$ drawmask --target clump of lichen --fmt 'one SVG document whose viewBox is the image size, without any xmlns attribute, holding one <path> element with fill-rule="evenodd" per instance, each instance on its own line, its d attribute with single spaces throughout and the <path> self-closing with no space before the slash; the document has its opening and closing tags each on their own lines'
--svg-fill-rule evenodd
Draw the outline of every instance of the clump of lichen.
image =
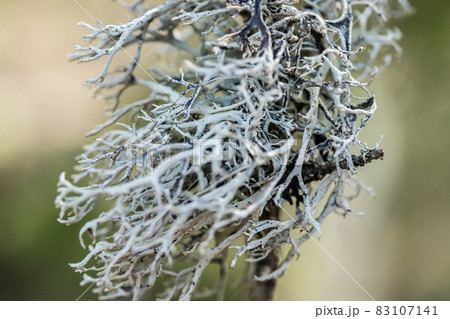
<svg viewBox="0 0 450 319">
<path fill-rule="evenodd" d="M 210 292 L 222 298 L 226 279 L 228 250 L 241 237 L 245 242 L 234 247 L 231 268 L 242 255 L 253 269 L 253 299 L 270 299 L 276 278 L 284 274 L 293 258 L 300 254 L 299 246 L 315 232 L 320 236 L 320 223 L 332 212 L 351 213 L 343 187 L 353 181 L 357 188 L 361 185 L 352 178 L 358 167 L 383 156 L 382 150 L 369 146 L 357 137 L 376 111 L 376 98 L 366 87 L 389 61 L 392 49 L 400 53 L 397 43 L 401 32 L 385 28 L 387 19 L 409 12 L 410 8 L 406 0 L 389 1 L 309 0 L 296 3 L 284 0 L 222 1 L 190 1 L 170 0 L 159 6 L 151 7 L 141 0 L 127 6 L 136 18 L 122 25 L 82 24 L 91 31 L 85 38 L 91 44 L 86 47 L 76 46 L 77 52 L 70 57 L 83 62 L 106 58 L 101 74 L 86 83 L 100 91 L 114 90 L 105 97 L 113 102 L 109 120 L 90 133 L 99 137 L 79 157 L 78 173 L 69 181 L 61 173 L 56 204 L 61 210 L 59 222 L 72 224 L 92 216 L 80 230 L 80 239 L 84 248 L 83 234 L 87 232 L 92 240 L 85 260 L 70 266 L 85 275 L 82 284 L 95 285 L 94 292 L 107 299 L 132 297 L 137 300 L 161 278 L 167 288 L 160 298 L 185 300 L 195 297 L 197 284 L 205 268 L 213 261 L 221 265 L 217 288 Z M 164 43 L 167 50 L 183 51 L 188 60 L 183 70 L 170 75 L 142 63 L 143 52 L 156 42 Z M 147 96 L 128 104 L 121 103 L 122 94 L 135 86 L 146 89 Z M 111 62 L 118 50 L 125 50 L 131 60 L 127 66 L 111 71 Z M 96 202 L 105 199 L 111 203 L 108 210 L 95 215 Z M 280 215 L 284 203 L 293 207 L 289 220 L 281 221 Z M 278 248 L 289 244 L 290 250 L 283 260 L 279 260 Z"/>
</svg>

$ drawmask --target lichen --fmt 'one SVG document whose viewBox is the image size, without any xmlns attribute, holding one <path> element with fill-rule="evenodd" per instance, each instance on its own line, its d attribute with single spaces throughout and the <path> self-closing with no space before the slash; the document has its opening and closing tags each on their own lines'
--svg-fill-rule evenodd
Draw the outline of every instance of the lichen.
<svg viewBox="0 0 450 319">
<path fill-rule="evenodd" d="M 109 120 L 89 133 L 99 137 L 86 147 L 71 182 L 61 173 L 56 204 L 60 209 L 59 222 L 71 224 L 90 218 L 80 230 L 80 241 L 85 248 L 83 234 L 87 232 L 93 242 L 88 245 L 89 253 L 83 261 L 70 265 L 77 271 L 84 273 L 82 284 L 95 285 L 94 291 L 104 299 L 142 298 L 161 276 L 166 288 L 160 298 L 187 300 L 195 298 L 196 288 L 204 270 L 213 261 L 222 265 L 217 287 L 210 292 L 222 299 L 228 267 L 227 254 L 230 248 L 234 253 L 231 269 L 243 255 L 248 266 L 270 260 L 269 267 L 254 267 L 252 281 L 271 282 L 285 273 L 292 260 L 300 254 L 299 246 L 315 233 L 320 236 L 320 225 L 331 212 L 352 213 L 343 187 L 349 184 L 360 188 L 359 182 L 353 177 L 359 167 L 383 156 L 383 151 L 360 140 L 359 135 L 374 114 L 377 107 L 375 96 L 367 87 L 381 69 L 390 62 L 392 51 L 399 53 L 400 30 L 386 28 L 387 19 L 407 13 L 411 10 L 407 1 L 307 0 L 298 3 L 282 0 L 191 1 L 171 0 L 152 8 L 143 0 L 131 4 L 123 3 L 137 18 L 121 25 L 81 24 L 92 32 L 84 37 L 89 43 L 87 47 L 77 46 L 70 59 L 86 62 L 106 58 L 101 74 L 85 83 L 99 91 L 114 90 L 105 97 L 113 102 Z M 171 75 L 143 64 L 142 53 L 155 42 L 165 43 L 168 50 L 183 51 L 188 60 L 182 70 Z M 123 94 L 133 87 L 145 88 L 147 96 L 128 104 L 120 102 Z M 111 71 L 111 62 L 121 49 L 130 57 L 129 65 Z M 98 200 L 109 200 L 110 207 L 101 213 L 94 213 Z M 291 247 L 281 262 L 276 251 L 284 244 Z M 286 209 L 292 213 L 287 220 L 281 221 L 279 212 Z"/>
</svg>

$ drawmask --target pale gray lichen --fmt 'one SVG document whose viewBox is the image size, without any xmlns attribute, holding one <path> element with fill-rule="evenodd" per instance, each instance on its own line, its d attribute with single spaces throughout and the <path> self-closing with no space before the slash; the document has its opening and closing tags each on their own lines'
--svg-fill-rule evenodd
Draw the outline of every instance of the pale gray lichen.
<svg viewBox="0 0 450 319">
<path fill-rule="evenodd" d="M 408 13 L 411 9 L 407 1 L 307 0 L 296 2 L 281 0 L 192 1 L 172 0 L 155 7 L 148 6 L 144 0 L 123 3 L 137 18 L 122 25 L 81 24 L 92 32 L 84 37 L 91 44 L 86 47 L 76 46 L 71 58 L 85 62 L 107 57 L 101 73 L 86 84 L 99 90 L 116 89 L 105 97 L 113 102 L 109 120 L 92 131 L 91 135 L 102 134 L 91 144 L 86 146 L 71 182 L 61 173 L 56 204 L 61 209 L 59 222 L 73 224 L 92 214 L 92 219 L 81 228 L 80 240 L 84 248 L 83 234 L 87 232 L 93 240 L 85 260 L 70 266 L 85 275 L 82 284 L 95 284 L 94 292 L 107 299 L 132 297 L 139 300 L 161 275 L 167 288 L 161 298 L 186 300 L 192 298 L 204 269 L 213 261 L 222 265 L 216 293 L 222 298 L 227 270 L 227 250 L 232 247 L 237 249 L 231 268 L 243 254 L 249 264 L 263 262 L 282 245 L 292 246 L 283 260 L 260 272 L 255 272 L 253 281 L 271 281 L 285 273 L 292 259 L 300 254 L 299 246 L 315 232 L 320 236 L 320 224 L 331 211 L 351 212 L 343 188 L 351 180 L 356 168 L 383 156 L 382 150 L 370 147 L 357 138 L 376 110 L 376 99 L 367 87 L 379 70 L 389 63 L 392 49 L 399 53 L 399 29 L 389 29 L 384 25 L 389 18 Z M 142 66 L 142 53 L 151 42 L 161 42 L 187 55 L 186 68 L 171 76 L 152 68 L 142 77 L 137 72 Z M 111 72 L 111 62 L 121 49 L 135 50 L 129 65 Z M 144 87 L 148 93 L 146 97 L 125 105 L 120 102 L 123 93 L 135 86 Z M 294 206 L 295 215 L 284 221 L 277 217 L 284 201 Z M 110 201 L 110 207 L 100 214 L 93 213 L 97 200 Z"/>
</svg>

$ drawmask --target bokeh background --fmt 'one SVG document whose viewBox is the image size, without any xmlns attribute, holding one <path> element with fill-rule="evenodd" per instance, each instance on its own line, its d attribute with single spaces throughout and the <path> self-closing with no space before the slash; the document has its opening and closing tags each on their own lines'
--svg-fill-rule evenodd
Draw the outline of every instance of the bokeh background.
<svg viewBox="0 0 450 319">
<path fill-rule="evenodd" d="M 375 81 L 371 89 L 376 92 L 379 109 L 375 118 L 368 126 L 364 139 L 373 145 L 383 134 L 382 146 L 386 152 L 385 160 L 376 162 L 360 170 L 358 178 L 375 188 L 376 198 L 363 194 L 353 202 L 354 211 L 365 211 L 364 217 L 332 215 L 323 225 L 323 237 L 318 241 L 310 241 L 303 246 L 301 257 L 279 281 L 275 295 L 276 300 L 370 300 L 369 296 L 356 284 L 355 279 L 375 300 L 450 300 L 450 136 L 449 132 L 450 114 L 450 13 L 448 0 L 412 0 L 416 14 L 396 23 L 405 35 L 401 43 L 405 53 Z M 73 272 L 67 263 L 81 260 L 85 253 L 79 245 L 77 234 L 81 224 L 69 227 L 55 222 L 58 212 L 53 205 L 58 177 L 61 171 L 71 172 L 75 156 L 87 140 L 83 135 L 104 119 L 105 102 L 88 97 L 92 92 L 82 86 L 82 81 L 97 74 L 101 64 L 92 63 L 79 65 L 67 62 L 67 53 L 71 51 L 75 42 L 80 43 L 85 30 L 75 24 L 80 21 L 92 22 L 91 18 L 72 0 L 59 1 L 41 0 L 0 0 L 0 300 L 76 300 L 85 290 L 79 286 L 81 276 Z M 126 11 L 111 0 L 78 1 L 92 16 L 107 24 L 125 20 Z M 233 285 L 240 277 L 233 273 L 226 299 L 246 299 L 246 284 Z M 89 292 L 82 299 L 96 299 Z"/>
</svg>

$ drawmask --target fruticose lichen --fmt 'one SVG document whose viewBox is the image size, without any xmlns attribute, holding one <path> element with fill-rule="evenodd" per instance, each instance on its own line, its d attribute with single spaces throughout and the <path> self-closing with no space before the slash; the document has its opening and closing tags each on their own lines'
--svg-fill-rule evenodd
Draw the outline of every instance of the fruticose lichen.
<svg viewBox="0 0 450 319">
<path fill-rule="evenodd" d="M 112 101 L 109 120 L 89 133 L 98 137 L 79 157 L 78 173 L 69 182 L 64 173 L 60 176 L 56 204 L 60 209 L 59 222 L 71 224 L 90 218 L 80 230 L 80 240 L 84 248 L 83 234 L 88 233 L 92 241 L 86 259 L 70 265 L 77 271 L 84 273 L 82 284 L 95 286 L 94 291 L 104 299 L 141 298 L 159 279 L 166 286 L 161 298 L 187 300 L 196 297 L 196 288 L 204 270 L 212 262 L 218 262 L 221 270 L 213 293 L 222 299 L 228 267 L 242 257 L 253 270 L 254 289 L 264 289 L 257 284 L 271 282 L 286 272 L 291 261 L 300 254 L 299 246 L 315 233 L 320 237 L 320 225 L 331 212 L 351 213 L 344 187 L 349 184 L 361 187 L 354 175 L 358 167 L 384 155 L 377 145 L 370 146 L 357 138 L 377 109 L 375 95 L 366 88 L 391 58 L 390 52 L 401 53 L 397 42 L 401 32 L 386 27 L 387 19 L 408 13 L 411 9 L 407 0 L 306 0 L 297 2 L 281 0 L 256 0 L 214 1 L 170 0 L 159 6 L 140 0 L 133 3 L 123 3 L 136 18 L 125 24 L 109 25 L 79 23 L 92 33 L 85 36 L 89 46 L 76 46 L 71 58 L 83 62 L 107 58 L 99 76 L 87 81 L 87 85 L 103 92 L 113 90 L 105 98 Z M 151 65 L 143 65 L 143 51 L 158 43 L 166 44 L 161 49 L 180 51 L 186 60 L 179 72 L 169 75 Z M 128 104 L 120 102 L 123 94 L 133 87 L 143 88 L 147 95 Z M 117 53 L 124 49 L 130 60 L 128 65 L 112 70 L 111 63 Z M 106 200 L 111 204 L 101 214 L 94 209 L 99 200 Z M 280 261 L 279 247 L 288 245 L 290 249 Z M 270 290 L 268 295 L 253 293 L 254 299 L 271 299 Z M 283 220 L 279 214 L 286 209 L 290 218 Z M 227 258 L 229 250 L 235 256 L 230 262 Z"/>
</svg>

